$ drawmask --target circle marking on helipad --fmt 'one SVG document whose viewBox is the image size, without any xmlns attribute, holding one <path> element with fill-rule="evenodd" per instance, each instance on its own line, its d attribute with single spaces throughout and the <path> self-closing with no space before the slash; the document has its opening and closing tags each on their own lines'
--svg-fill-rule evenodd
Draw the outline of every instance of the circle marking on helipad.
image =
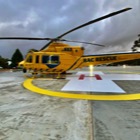
<svg viewBox="0 0 140 140">
<path fill-rule="evenodd" d="M 80 94 L 76 94 L 78 93 L 74 94 L 70 93 L 62 92 L 53 91 L 40 88 L 32 84 L 33 79 L 27 79 L 23 82 L 23 86 L 27 89 L 33 92 L 40 94 L 51 96 L 63 98 L 75 99 L 90 100 L 101 100 L 112 101 L 131 100 L 139 100 L 140 98 L 140 93 L 127 94 L 117 95 L 110 95 L 112 94 L 107 95 L 99 94 L 101 95 L 94 94 L 90 95 L 92 94 L 85 94 L 87 93 L 83 94 L 84 93 Z"/>
</svg>

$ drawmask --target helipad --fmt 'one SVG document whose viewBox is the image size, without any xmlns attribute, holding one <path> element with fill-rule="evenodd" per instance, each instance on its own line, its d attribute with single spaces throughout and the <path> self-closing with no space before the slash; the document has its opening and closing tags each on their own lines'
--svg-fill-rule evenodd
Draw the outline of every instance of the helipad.
<svg viewBox="0 0 140 140">
<path fill-rule="evenodd" d="M 82 94 L 74 94 L 70 93 L 58 92 L 47 90 L 37 87 L 32 84 L 32 80 L 34 79 L 28 79 L 23 83 L 24 87 L 32 91 L 37 93 L 46 95 L 59 97 L 64 98 L 84 99 L 89 100 L 136 100 L 140 99 L 140 93 L 126 94 L 124 90 L 114 83 L 113 80 L 140 80 L 140 75 L 138 74 L 104 74 L 101 72 L 94 72 L 94 75 L 97 75 L 95 76 L 88 76 L 88 72 L 78 72 L 75 77 L 70 76 L 66 78 L 70 80 L 62 89 L 64 92 L 64 90 L 69 91 L 81 91 L 82 93 Z M 108 94 L 106 95 L 100 93 L 100 95 L 94 93 L 95 91 L 102 92 L 108 92 Z M 83 92 L 83 91 L 88 92 L 92 92 L 92 96 L 90 93 L 90 95 L 86 93 L 84 95 Z M 112 92 L 116 94 L 111 94 Z M 111 93 L 109 93 L 110 91 Z M 121 92 L 121 96 L 120 94 Z"/>
<path fill-rule="evenodd" d="M 66 78 L 70 80 L 62 89 L 62 91 L 76 91 L 93 92 L 110 92 L 121 93 L 125 93 L 125 91 L 118 86 L 113 80 L 140 80 L 140 75 L 138 74 L 105 74 L 102 72 L 97 71 L 93 72 L 92 76 L 90 76 L 91 73 L 83 71 L 76 73 L 76 77 L 68 77 Z"/>
</svg>

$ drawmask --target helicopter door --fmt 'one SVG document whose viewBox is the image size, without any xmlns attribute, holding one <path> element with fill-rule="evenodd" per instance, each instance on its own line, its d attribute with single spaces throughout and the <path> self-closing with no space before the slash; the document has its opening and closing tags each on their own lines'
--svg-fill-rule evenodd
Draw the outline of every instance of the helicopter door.
<svg viewBox="0 0 140 140">
<path fill-rule="evenodd" d="M 54 68 L 60 64 L 59 57 L 58 55 L 43 55 L 42 58 L 42 63 L 46 64 L 49 68 Z"/>
</svg>

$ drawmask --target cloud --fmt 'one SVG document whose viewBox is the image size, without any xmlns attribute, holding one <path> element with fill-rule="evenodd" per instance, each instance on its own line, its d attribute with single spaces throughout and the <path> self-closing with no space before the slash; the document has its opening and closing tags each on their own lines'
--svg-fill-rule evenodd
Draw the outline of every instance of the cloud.
<svg viewBox="0 0 140 140">
<path fill-rule="evenodd" d="M 0 0 L 0 37 L 9 36 L 16 36 L 39 37 L 56 37 L 71 29 L 84 23 L 91 20 L 112 12 L 122 9 L 126 7 L 132 7 L 133 9 L 124 13 L 117 15 L 113 17 L 83 28 L 69 34 L 63 38 L 67 39 L 91 42 L 96 41 L 96 43 L 105 44 L 107 48 L 96 47 L 89 45 L 81 44 L 86 47 L 86 53 L 92 52 L 95 53 L 100 53 L 108 51 L 124 51 L 128 50 L 132 47 L 133 41 L 137 38 L 137 34 L 140 34 L 139 21 L 140 23 L 140 4 L 139 0 L 114 0 L 110 1 L 106 0 L 95 1 L 91 0 L 86 1 L 84 0 L 68 0 L 70 1 L 62 0 L 61 1 L 55 0 L 8 0 Z M 24 54 L 31 48 L 39 49 L 45 45 L 48 41 L 4 41 L 0 40 L 0 54 L 4 57 L 11 57 L 16 48 L 19 48 Z M 75 45 L 74 43 L 71 44 Z"/>
</svg>

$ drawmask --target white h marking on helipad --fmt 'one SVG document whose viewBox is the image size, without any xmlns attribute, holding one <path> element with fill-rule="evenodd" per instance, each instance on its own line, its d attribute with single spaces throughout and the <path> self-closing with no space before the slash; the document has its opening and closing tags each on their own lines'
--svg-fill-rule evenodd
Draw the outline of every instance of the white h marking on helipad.
<svg viewBox="0 0 140 140">
<path fill-rule="evenodd" d="M 118 75 L 117 76 L 116 78 L 114 73 L 114 77 L 113 75 L 108 77 L 107 74 L 103 74 L 102 72 L 93 72 L 93 75 L 98 75 L 100 79 L 100 80 L 95 77 L 92 76 L 92 77 L 89 76 L 89 72 L 79 72 L 75 75 L 78 77 L 68 77 L 67 79 L 71 80 L 60 90 L 65 91 L 75 91 L 92 92 L 111 92 L 124 93 L 126 92 L 122 89 L 116 84 L 111 80 L 115 80 L 113 79 L 118 78 Z M 81 74 L 82 75 L 81 78 L 82 76 L 81 81 L 79 78 Z M 121 76 L 119 76 L 120 77 L 122 77 L 122 73 Z M 140 77 L 139 78 L 140 80 Z"/>
</svg>

